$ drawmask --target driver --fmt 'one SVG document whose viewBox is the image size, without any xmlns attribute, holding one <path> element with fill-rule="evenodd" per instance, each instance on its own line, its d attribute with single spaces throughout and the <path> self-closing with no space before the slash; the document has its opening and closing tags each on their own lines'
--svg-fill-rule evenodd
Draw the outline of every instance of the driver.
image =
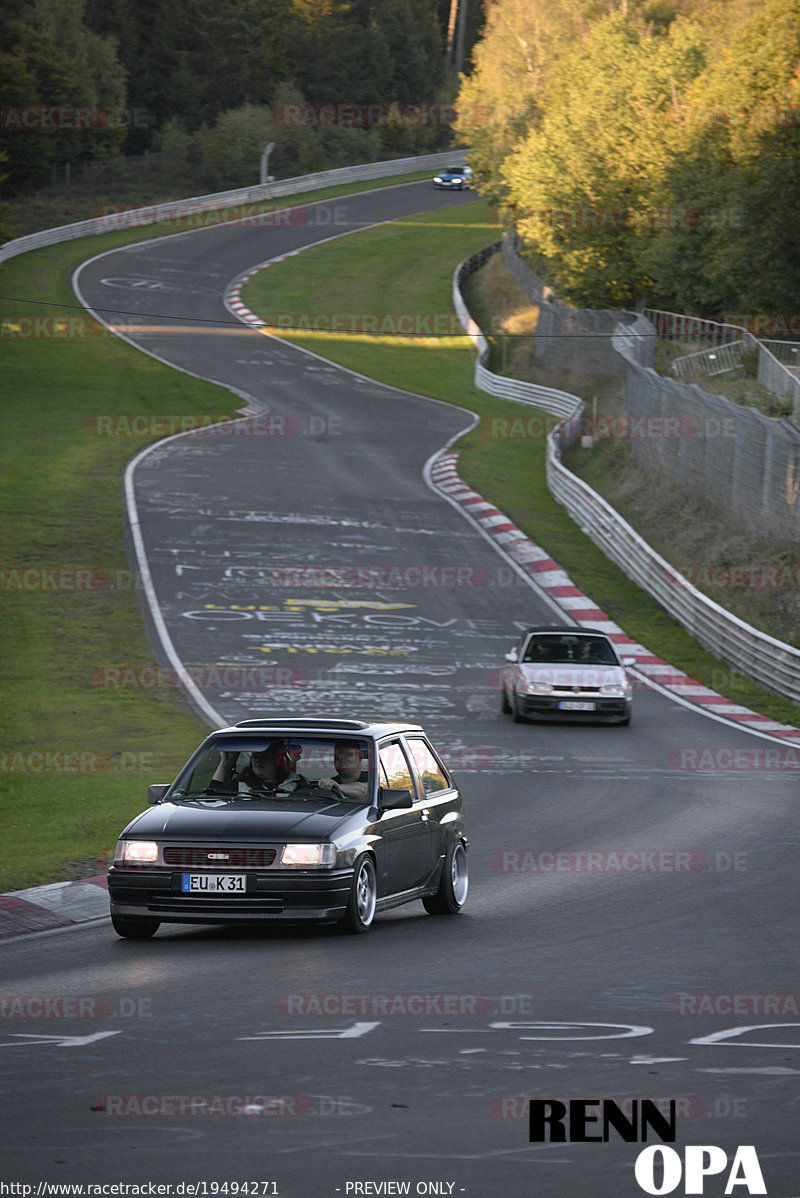
<svg viewBox="0 0 800 1198">
<path fill-rule="evenodd" d="M 334 765 L 337 773 L 332 777 L 320 778 L 317 784 L 321 789 L 331 789 L 335 784 L 346 797 L 357 799 L 366 798 L 368 791 L 368 781 L 362 778 L 362 751 L 359 745 L 348 741 L 334 743 Z"/>
</svg>

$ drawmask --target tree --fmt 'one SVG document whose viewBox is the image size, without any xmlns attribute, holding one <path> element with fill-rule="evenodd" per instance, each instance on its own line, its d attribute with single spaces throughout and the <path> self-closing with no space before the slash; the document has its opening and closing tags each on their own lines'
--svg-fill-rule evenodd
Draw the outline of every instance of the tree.
<svg viewBox="0 0 800 1198">
<path fill-rule="evenodd" d="M 614 13 L 597 22 L 582 41 L 560 59 L 549 78 L 546 107 L 537 123 L 503 163 L 502 172 L 518 230 L 531 254 L 546 258 L 561 294 L 586 306 L 629 306 L 649 293 L 652 284 L 644 268 L 644 249 L 661 223 L 673 220 L 657 206 L 655 186 L 666 163 L 669 126 L 666 115 L 676 91 L 696 77 L 703 65 L 703 36 L 699 25 L 681 18 L 670 23 L 667 33 L 657 34 L 639 18 Z"/>
<path fill-rule="evenodd" d="M 203 163 L 209 170 L 215 186 L 232 188 L 258 184 L 261 157 L 264 147 L 277 136 L 269 107 L 245 104 L 237 108 L 228 110 L 220 114 L 212 128 L 197 135 L 200 157 Z"/>
<path fill-rule="evenodd" d="M 0 56 L 0 85 L 5 115 L 4 144 L 8 165 L 8 190 L 13 193 L 33 184 L 52 163 L 75 163 L 116 153 L 125 138 L 125 81 L 113 40 L 95 35 L 83 25 L 82 0 L 40 0 L 34 7 L 21 10 L 14 19 L 5 18 L 2 28 L 4 50 Z"/>
<path fill-rule="evenodd" d="M 800 0 L 764 0 L 745 15 L 708 67 L 676 102 L 670 158 L 661 186 L 662 201 L 671 205 L 694 203 L 703 215 L 689 264 L 681 237 L 661 238 L 654 244 L 650 268 L 657 280 L 660 302 L 712 313 L 752 311 L 796 312 L 800 290 Z"/>
</svg>

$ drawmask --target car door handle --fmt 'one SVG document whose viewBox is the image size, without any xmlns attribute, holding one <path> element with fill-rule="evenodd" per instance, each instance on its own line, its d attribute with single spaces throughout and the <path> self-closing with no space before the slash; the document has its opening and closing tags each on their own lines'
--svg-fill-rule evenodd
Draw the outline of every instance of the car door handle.
<svg viewBox="0 0 800 1198">
<path fill-rule="evenodd" d="M 429 819 L 431 814 L 429 809 L 423 809 L 421 813 L 421 821 L 426 823 Z"/>
</svg>

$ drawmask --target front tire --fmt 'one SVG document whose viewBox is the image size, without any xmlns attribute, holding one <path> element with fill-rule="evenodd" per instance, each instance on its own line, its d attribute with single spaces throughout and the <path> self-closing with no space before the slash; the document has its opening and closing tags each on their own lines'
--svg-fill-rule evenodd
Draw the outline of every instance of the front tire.
<svg viewBox="0 0 800 1198">
<path fill-rule="evenodd" d="M 344 930 L 354 934 L 363 934 L 369 930 L 374 919 L 377 897 L 377 879 L 374 861 L 371 856 L 365 854 L 358 858 L 355 865 L 352 886 L 345 914 L 341 922 Z"/>
<path fill-rule="evenodd" d="M 153 936 L 160 926 L 160 920 L 153 918 L 121 915 L 111 912 L 111 919 L 112 925 L 115 931 L 120 937 L 136 939 L 147 939 Z"/>
<path fill-rule="evenodd" d="M 465 904 L 469 887 L 467 856 L 463 843 L 459 841 L 450 846 L 445 861 L 438 891 L 435 895 L 427 896 L 422 900 L 426 911 L 433 915 L 458 913 Z"/>
</svg>

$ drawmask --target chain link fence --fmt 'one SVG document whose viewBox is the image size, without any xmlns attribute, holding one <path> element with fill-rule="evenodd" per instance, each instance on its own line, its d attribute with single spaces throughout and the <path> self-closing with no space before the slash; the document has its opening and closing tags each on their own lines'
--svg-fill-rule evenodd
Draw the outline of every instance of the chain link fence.
<svg viewBox="0 0 800 1198">
<path fill-rule="evenodd" d="M 800 542 L 800 432 L 787 418 L 767 418 L 755 409 L 735 404 L 723 397 L 706 392 L 698 385 L 664 378 L 639 360 L 649 355 L 648 322 L 642 316 L 634 327 L 618 326 L 612 343 L 626 365 L 625 410 L 631 431 L 630 446 L 636 464 L 649 471 L 659 473 L 682 490 L 691 493 L 725 515 L 727 521 L 774 540 Z"/>
<path fill-rule="evenodd" d="M 467 307 L 460 289 L 472 273 L 484 265 L 498 247 L 490 247 L 463 262 L 453 275 L 453 302 L 463 328 L 479 349 L 475 369 L 475 386 L 513 402 L 538 408 L 563 418 L 547 437 L 547 480 L 550 491 L 584 532 L 633 580 L 654 597 L 715 656 L 768 688 L 796 702 L 800 701 L 800 649 L 776 640 L 733 615 L 701 592 L 653 550 L 597 492 L 563 465 L 561 454 L 586 428 L 586 406 L 577 395 L 490 373 L 488 366 L 489 343 Z M 634 362 L 638 354 L 647 359 L 653 352 L 654 330 L 642 315 L 626 325 L 620 323 L 610 341 L 618 342 L 614 350 L 624 374 L 633 363 L 653 390 L 646 420 L 660 421 L 655 405 L 664 396 L 659 384 L 666 383 L 680 401 L 685 388 L 668 380 L 660 380 L 653 370 Z"/>
<path fill-rule="evenodd" d="M 620 323 L 635 322 L 637 313 L 620 310 L 575 309 L 558 300 L 540 278 L 520 257 L 521 242 L 514 231 L 506 231 L 501 242 L 504 265 L 526 295 L 539 309 L 535 338 L 536 359 L 544 368 L 557 372 L 578 372 L 603 380 L 623 379 L 624 366 L 613 347 L 613 333 Z M 654 336 L 651 363 L 655 360 L 655 340 Z"/>
<path fill-rule="evenodd" d="M 582 370 L 599 378 L 618 379 L 624 384 L 625 433 L 636 464 L 706 502 L 729 521 L 749 531 L 780 541 L 800 542 L 800 431 L 788 418 L 772 418 L 704 390 L 697 384 L 664 377 L 653 369 L 658 339 L 668 316 L 670 339 L 683 338 L 689 346 L 713 337 L 704 326 L 713 323 L 667 313 L 640 313 L 575 310 L 554 300 L 543 283 L 519 256 L 519 240 L 514 233 L 505 233 L 502 245 L 504 263 L 528 298 L 540 308 L 535 341 L 537 360 L 554 372 Z M 719 324 L 720 334 L 703 353 L 716 352 L 744 330 Z M 572 430 L 573 438 L 586 431 L 586 419 Z M 774 364 L 776 355 L 764 349 L 767 366 Z M 782 364 L 781 385 L 793 374 Z M 748 335 L 747 346 L 760 344 Z"/>
</svg>

